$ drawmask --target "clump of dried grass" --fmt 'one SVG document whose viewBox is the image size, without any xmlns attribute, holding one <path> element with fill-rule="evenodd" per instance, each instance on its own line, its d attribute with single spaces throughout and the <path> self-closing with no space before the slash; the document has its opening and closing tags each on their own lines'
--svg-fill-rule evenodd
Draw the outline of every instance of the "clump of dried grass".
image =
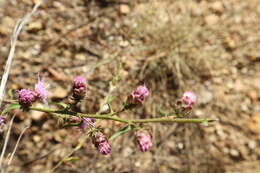
<svg viewBox="0 0 260 173">
<path fill-rule="evenodd" d="M 203 16 L 194 16 L 192 11 L 194 2 L 190 0 L 184 1 L 174 1 L 166 0 L 162 1 L 156 0 L 148 0 L 147 2 L 136 6 L 130 20 L 130 29 L 124 32 L 126 38 L 133 38 L 141 41 L 140 45 L 135 46 L 135 57 L 142 57 L 141 62 L 139 68 L 132 77 L 145 82 L 153 92 L 152 95 L 154 102 L 149 104 L 144 112 L 146 115 L 146 111 L 154 115 L 158 115 L 158 105 L 164 107 L 169 107 L 170 102 L 174 97 L 178 97 L 178 94 L 187 89 L 192 90 L 196 83 L 200 80 L 208 79 L 211 75 L 212 68 L 216 68 L 220 65 L 215 58 L 217 55 L 209 51 L 207 43 L 208 35 L 212 34 L 210 29 L 204 23 Z M 211 172 L 221 172 L 223 169 L 219 166 L 222 162 L 208 154 L 206 159 L 197 159 L 206 154 L 207 139 L 201 136 L 204 132 L 198 133 L 198 127 L 193 128 L 180 125 L 171 127 L 164 125 L 159 128 L 154 136 L 159 141 L 164 141 L 170 138 L 176 142 L 176 140 L 184 141 L 187 146 L 184 150 L 185 154 L 177 155 L 185 159 L 185 165 L 178 170 L 181 172 L 200 172 L 211 169 Z M 183 132 L 193 133 L 196 137 L 191 145 L 189 139 L 184 137 L 182 133 L 178 135 L 175 130 Z M 167 148 L 159 149 L 160 145 L 165 145 L 158 142 L 158 148 L 157 152 L 162 156 Z M 195 150 L 202 145 L 206 146 L 202 150 Z M 166 130 L 170 136 L 165 135 Z M 173 137 L 174 132 L 177 136 Z M 167 104 L 164 100 L 168 100 Z M 169 153 L 166 154 L 168 158 Z M 155 153 L 155 157 L 158 155 Z"/>
<path fill-rule="evenodd" d="M 174 1 L 174 2 L 167 0 L 161 1 L 155 0 L 151 0 L 136 7 L 132 17 L 132 26 L 128 33 L 126 32 L 127 37 L 134 37 L 143 40 L 142 44 L 136 50 L 139 55 L 143 57 L 143 66 L 137 74 L 139 78 L 146 81 L 152 79 L 160 82 L 169 89 L 183 88 L 186 81 L 191 79 L 195 80 L 199 77 L 209 77 L 211 65 L 215 63 L 213 59 L 212 60 L 209 53 L 204 50 L 199 50 L 203 46 L 206 35 L 205 33 L 208 33 L 207 28 L 203 28 L 203 22 L 202 18 L 192 16 L 192 1 L 188 1 L 184 3 L 180 1 Z"/>
</svg>

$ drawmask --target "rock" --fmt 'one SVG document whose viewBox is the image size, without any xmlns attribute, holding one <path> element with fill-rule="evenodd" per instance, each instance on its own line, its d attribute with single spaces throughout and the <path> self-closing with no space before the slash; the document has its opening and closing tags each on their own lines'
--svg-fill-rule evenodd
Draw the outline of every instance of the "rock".
<svg viewBox="0 0 260 173">
<path fill-rule="evenodd" d="M 228 37 L 224 40 L 223 44 L 225 47 L 225 48 L 233 50 L 235 47 L 236 49 L 236 44 L 234 40 L 232 38 Z"/>
<path fill-rule="evenodd" d="M 248 125 L 247 123 L 249 129 L 253 132 L 258 134 L 259 136 L 260 134 L 260 113 L 253 115 L 251 119 L 248 123 Z"/>
<path fill-rule="evenodd" d="M 251 100 L 256 101 L 258 98 L 259 97 L 257 92 L 253 90 L 250 91 L 246 94 L 249 96 Z"/>
<path fill-rule="evenodd" d="M 85 59 L 86 61 L 86 55 L 81 53 L 80 54 L 76 54 L 75 57 L 75 59 L 84 61 Z"/>
<path fill-rule="evenodd" d="M 57 86 L 52 92 L 53 95 L 51 96 L 58 98 L 63 98 L 67 96 L 67 90 L 64 89 L 64 88 Z"/>
<path fill-rule="evenodd" d="M 198 104 L 206 104 L 212 101 L 213 97 L 213 93 L 210 91 L 206 89 L 202 89 L 202 90 L 198 92 L 198 99 L 199 97 L 198 102 Z"/>
<path fill-rule="evenodd" d="M 66 11 L 67 9 L 63 4 L 63 3 L 57 1 L 53 1 L 53 6 L 61 11 Z"/>
<path fill-rule="evenodd" d="M 257 11 L 260 15 L 260 4 L 258 5 L 257 6 Z"/>
<path fill-rule="evenodd" d="M 28 24 L 27 29 L 28 31 L 32 32 L 36 32 L 42 29 L 43 28 L 43 24 L 41 22 L 37 21 L 38 22 L 32 22 Z"/>
<path fill-rule="evenodd" d="M 129 42 L 125 40 L 123 40 L 119 42 L 119 44 L 121 47 L 125 47 L 129 46 Z"/>
<path fill-rule="evenodd" d="M 254 149 L 257 147 L 257 142 L 253 140 L 252 140 L 248 142 L 248 148 L 253 150 Z"/>
<path fill-rule="evenodd" d="M 31 111 L 31 116 L 32 120 L 36 121 L 40 121 L 44 119 L 44 113 L 39 111 Z M 40 107 L 43 105 L 39 104 L 36 104 L 35 107 Z"/>
<path fill-rule="evenodd" d="M 218 23 L 219 17 L 214 14 L 210 14 L 212 15 L 209 15 L 205 17 L 205 21 L 207 25 L 214 25 Z"/>
<path fill-rule="evenodd" d="M 210 5 L 210 8 L 215 12 L 219 13 L 223 13 L 224 9 L 223 5 L 221 1 L 216 1 Z"/>
<path fill-rule="evenodd" d="M 133 150 L 131 147 L 126 147 L 124 148 L 122 153 L 124 157 L 129 157 L 131 154 L 132 156 Z"/>
<path fill-rule="evenodd" d="M 31 111 L 31 116 L 32 120 L 37 121 L 41 121 L 44 117 L 44 113 L 43 112 L 35 111 Z"/>
<path fill-rule="evenodd" d="M 180 142 L 177 144 L 178 149 L 182 150 L 184 148 L 184 144 Z"/>
<path fill-rule="evenodd" d="M 229 152 L 229 154 L 233 157 L 238 157 L 240 155 L 238 150 L 234 149 L 230 149 Z"/>
<path fill-rule="evenodd" d="M 41 141 L 41 137 L 38 135 L 36 135 L 32 137 L 33 141 L 36 143 L 40 142 Z"/>
<path fill-rule="evenodd" d="M 130 11 L 130 7 L 129 6 L 125 4 L 121 4 L 119 7 L 119 10 L 121 14 L 128 14 Z"/>
<path fill-rule="evenodd" d="M 3 18 L 0 25 L 0 34 L 7 35 L 9 35 L 12 31 L 15 25 L 15 23 L 14 19 L 10 18 L 12 17 L 7 16 Z"/>
</svg>

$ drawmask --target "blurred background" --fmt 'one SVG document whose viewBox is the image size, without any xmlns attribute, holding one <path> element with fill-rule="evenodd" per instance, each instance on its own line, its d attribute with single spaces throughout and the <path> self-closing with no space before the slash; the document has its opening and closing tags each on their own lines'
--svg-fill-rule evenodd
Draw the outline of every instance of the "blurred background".
<svg viewBox="0 0 260 173">
<path fill-rule="evenodd" d="M 159 173 L 235 173 L 239 172 L 248 173 L 260 172 L 260 23 L 260 0 L 120 0 L 45 0 L 28 24 L 24 27 L 17 43 L 17 47 L 8 83 L 8 89 L 18 90 L 22 88 L 32 88 L 37 81 L 37 74 L 40 73 L 50 85 L 51 100 L 61 101 L 70 90 L 73 77 L 80 74 L 87 78 L 89 87 L 86 100 L 82 104 L 82 111 L 93 113 L 99 109 L 109 91 L 109 83 L 116 74 L 120 77 L 116 90 L 111 94 L 117 97 L 112 105 L 114 109 L 118 109 L 129 93 L 139 85 L 145 83 L 151 91 L 151 95 L 146 101 L 143 107 L 119 115 L 126 118 L 140 118 L 159 117 L 158 110 L 166 110 L 187 90 L 197 93 L 199 99 L 191 117 L 203 117 L 218 118 L 219 122 L 213 123 L 206 127 L 194 124 L 161 124 L 151 125 L 154 145 L 151 151 L 142 154 L 135 146 L 133 133 L 128 133 L 112 141 L 112 153 L 107 156 L 100 156 L 88 138 L 82 148 L 74 154 L 79 160 L 68 162 L 59 167 L 56 172 L 80 173 L 84 172 L 95 173 L 113 172 L 124 173 L 142 173 L 146 172 Z M 35 112 L 25 113 L 18 110 L 7 151 L 11 152 L 21 131 L 27 124 L 31 124 L 20 144 L 11 167 L 12 173 L 32 172 L 47 173 L 66 155 L 77 145 L 81 134 L 73 129 L 63 129 L 55 119 L 43 113 Z M 2 74 L 10 46 L 10 36 L 17 20 L 30 12 L 37 0 L 0 0 L 0 73 Z M 108 136 L 123 125 L 107 121 L 100 121 L 99 126 L 108 127 L 105 131 Z M 5 135 L 1 133 L 1 146 Z"/>
</svg>

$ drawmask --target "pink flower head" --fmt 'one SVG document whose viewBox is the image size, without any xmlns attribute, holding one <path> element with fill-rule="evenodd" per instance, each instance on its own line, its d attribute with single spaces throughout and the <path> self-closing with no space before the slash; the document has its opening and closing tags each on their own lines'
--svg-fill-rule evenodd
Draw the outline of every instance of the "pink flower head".
<svg viewBox="0 0 260 173">
<path fill-rule="evenodd" d="M 146 131 L 139 131 L 137 132 L 136 133 L 136 137 L 138 145 L 141 151 L 144 152 L 148 151 L 152 146 L 152 138 L 150 134 Z"/>
<path fill-rule="evenodd" d="M 147 97 L 149 95 L 149 91 L 147 87 L 144 85 L 142 86 L 140 86 L 135 90 L 131 93 L 131 96 L 134 102 L 137 103 L 142 103 L 144 101 L 145 97 Z"/>
<path fill-rule="evenodd" d="M 98 148 L 99 152 L 103 155 L 106 155 L 110 153 L 111 151 L 111 147 L 109 143 L 107 142 L 109 141 L 105 141 L 105 142 L 99 144 L 97 148 Z"/>
<path fill-rule="evenodd" d="M 79 128 L 83 130 L 86 129 L 87 126 L 94 127 L 94 120 L 91 118 L 83 117 L 83 121 L 82 122 L 79 127 L 81 127 Z M 72 120 L 78 123 L 80 123 L 81 122 L 81 118 L 76 116 L 72 116 Z"/>
<path fill-rule="evenodd" d="M 39 98 L 42 103 L 47 103 L 48 91 L 47 92 L 48 85 L 45 84 L 44 79 L 40 79 L 40 77 L 38 77 L 38 82 L 39 83 L 35 84 L 35 90 L 37 94 L 38 100 Z"/>
<path fill-rule="evenodd" d="M 110 153 L 111 151 L 111 147 L 106 136 L 101 132 L 97 132 L 93 134 L 93 139 L 92 137 L 93 143 L 98 150 L 101 154 L 106 155 Z"/>
<path fill-rule="evenodd" d="M 196 103 L 197 97 L 195 93 L 188 91 L 186 91 L 183 95 L 181 99 L 182 103 L 183 103 L 185 108 L 192 108 L 192 106 Z"/>
<path fill-rule="evenodd" d="M 32 103 L 36 101 L 37 97 L 37 93 L 34 91 L 27 89 L 21 89 L 18 93 L 18 100 L 20 105 L 25 108 L 31 106 Z"/>
<path fill-rule="evenodd" d="M 87 87 L 86 84 L 86 80 L 85 78 L 81 76 L 77 76 L 74 80 L 73 87 L 72 92 L 73 90 L 73 97 L 76 99 L 82 99 L 85 95 Z"/>
</svg>

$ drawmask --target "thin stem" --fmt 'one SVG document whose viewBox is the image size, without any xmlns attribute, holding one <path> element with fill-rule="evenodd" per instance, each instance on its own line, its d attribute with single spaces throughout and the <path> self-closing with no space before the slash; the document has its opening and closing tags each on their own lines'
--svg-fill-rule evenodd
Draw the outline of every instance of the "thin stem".
<svg viewBox="0 0 260 173">
<path fill-rule="evenodd" d="M 54 110 L 46 108 L 36 108 L 32 107 L 29 109 L 34 110 L 49 113 L 54 113 L 71 115 L 80 117 L 84 117 L 96 119 L 111 120 L 120 122 L 128 124 L 143 123 L 186 123 L 201 123 L 206 121 L 210 122 L 217 121 L 216 119 L 206 118 L 176 118 L 172 119 L 165 117 L 167 118 L 161 118 L 143 119 L 125 119 L 115 116 L 116 115 L 122 112 L 124 110 L 120 110 L 120 111 L 102 115 L 96 115 L 81 113 L 74 112 L 66 110 Z"/>
</svg>

